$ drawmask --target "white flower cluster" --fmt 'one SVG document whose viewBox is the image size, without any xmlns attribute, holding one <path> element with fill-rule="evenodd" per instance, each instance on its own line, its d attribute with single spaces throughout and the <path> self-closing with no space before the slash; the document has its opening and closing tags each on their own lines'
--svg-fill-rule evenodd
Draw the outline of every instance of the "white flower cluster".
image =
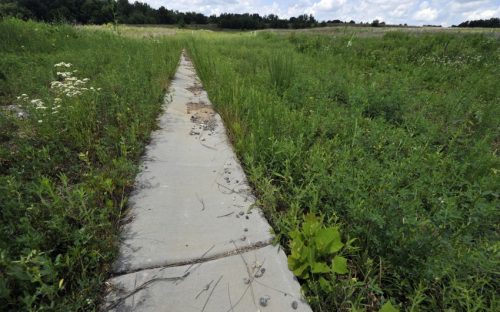
<svg viewBox="0 0 500 312">
<path fill-rule="evenodd" d="M 27 94 L 22 94 L 16 98 L 18 99 L 16 100 L 24 101 L 22 102 L 28 101 L 29 98 Z"/>
<path fill-rule="evenodd" d="M 74 75 L 79 71 L 75 70 L 71 71 L 65 70 L 67 71 L 56 71 L 59 79 L 51 82 L 50 87 L 56 95 L 52 103 L 49 102 L 47 106 L 41 99 L 30 99 L 27 94 L 22 94 L 16 98 L 21 103 L 28 105 L 32 105 L 35 109 L 44 111 L 50 108 L 52 114 L 57 114 L 63 101 L 62 97 L 65 96 L 70 98 L 78 96 L 90 91 L 95 92 L 100 91 L 101 88 L 88 87 L 87 89 L 86 84 L 91 80 L 88 78 L 79 79 Z M 55 68 L 65 68 L 61 70 L 73 67 L 71 63 L 60 62 L 54 65 Z M 37 122 L 42 123 L 41 119 Z M 45 115 L 45 111 L 41 114 Z"/>
<path fill-rule="evenodd" d="M 57 74 L 60 80 L 54 81 L 51 82 L 51 89 L 55 90 L 59 95 L 64 95 L 68 97 L 75 97 L 81 95 L 85 92 L 90 91 L 100 91 L 102 88 L 96 88 L 92 87 L 88 88 L 84 86 L 91 80 L 88 78 L 79 79 L 74 75 L 79 71 L 74 70 L 72 71 L 58 71 Z M 66 63 L 62 62 L 54 65 L 56 67 L 64 67 L 69 68 L 73 65 L 70 63 Z"/>
<path fill-rule="evenodd" d="M 48 107 L 44 106 L 44 102 L 40 99 L 34 99 L 30 100 L 27 94 L 21 94 L 21 95 L 17 97 L 17 100 L 23 103 L 31 103 L 35 108 L 36 109 L 45 109 Z"/>
<path fill-rule="evenodd" d="M 72 66 L 72 64 L 70 63 L 61 62 L 56 64 L 55 63 L 54 67 L 64 67 L 68 68 Z"/>
<path fill-rule="evenodd" d="M 44 106 L 44 102 L 40 99 L 33 99 L 32 101 L 31 99 L 31 104 L 35 106 L 35 109 L 45 109 L 48 107 Z"/>
</svg>

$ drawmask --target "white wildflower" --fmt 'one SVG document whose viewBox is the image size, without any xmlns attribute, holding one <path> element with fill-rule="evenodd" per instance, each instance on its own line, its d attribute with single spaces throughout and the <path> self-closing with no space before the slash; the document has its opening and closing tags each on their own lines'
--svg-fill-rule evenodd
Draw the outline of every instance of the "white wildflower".
<svg viewBox="0 0 500 312">
<path fill-rule="evenodd" d="M 70 63 L 61 62 L 56 64 L 55 63 L 54 67 L 64 67 L 68 68 L 72 66 L 72 64 Z"/>
<path fill-rule="evenodd" d="M 33 99 L 32 101 L 31 99 L 31 104 L 35 105 L 35 106 L 39 107 L 44 105 L 44 102 L 40 99 Z"/>
</svg>

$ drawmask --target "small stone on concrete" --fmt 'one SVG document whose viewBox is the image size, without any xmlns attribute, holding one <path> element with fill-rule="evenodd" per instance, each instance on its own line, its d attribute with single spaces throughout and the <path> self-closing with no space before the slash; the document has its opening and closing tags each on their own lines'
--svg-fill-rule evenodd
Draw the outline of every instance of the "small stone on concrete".
<svg viewBox="0 0 500 312">
<path fill-rule="evenodd" d="M 269 302 L 270 298 L 269 296 L 265 296 L 261 297 L 259 301 L 260 305 L 264 307 L 268 305 L 268 300 Z"/>
</svg>

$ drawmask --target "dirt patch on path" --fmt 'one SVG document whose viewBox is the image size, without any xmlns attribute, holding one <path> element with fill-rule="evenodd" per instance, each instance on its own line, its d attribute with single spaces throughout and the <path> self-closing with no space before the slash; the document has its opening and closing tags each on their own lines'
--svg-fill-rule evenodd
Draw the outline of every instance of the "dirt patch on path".
<svg viewBox="0 0 500 312">
<path fill-rule="evenodd" d="M 203 87 L 199 84 L 195 84 L 192 86 L 187 88 L 185 88 L 196 96 L 199 96 L 203 90 Z"/>
<path fill-rule="evenodd" d="M 207 130 L 211 131 L 215 130 L 217 124 L 215 118 L 215 112 L 211 106 L 201 101 L 197 103 L 193 102 L 186 103 L 187 113 L 191 115 L 190 119 L 192 122 L 200 125 L 203 130 Z"/>
</svg>

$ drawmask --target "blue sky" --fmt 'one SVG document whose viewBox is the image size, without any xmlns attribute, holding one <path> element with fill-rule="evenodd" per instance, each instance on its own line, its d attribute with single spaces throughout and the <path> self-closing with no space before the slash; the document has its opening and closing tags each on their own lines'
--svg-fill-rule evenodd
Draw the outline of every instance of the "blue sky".
<svg viewBox="0 0 500 312">
<path fill-rule="evenodd" d="M 139 0 L 147 3 L 156 8 L 161 6 L 180 11 L 194 11 L 203 13 L 207 15 L 218 14 L 225 12 L 240 13 L 249 12 L 263 15 L 276 14 L 282 17 L 290 17 L 306 13 L 312 14 L 319 20 L 330 20 L 337 19 L 370 22 L 375 19 L 395 24 L 406 23 L 413 25 L 434 24 L 440 24 L 444 26 L 450 26 L 466 20 L 477 19 L 485 19 L 493 17 L 500 17 L 500 0 L 294 0 L 290 1 L 276 0 L 260 0 L 252 1 L 230 0 L 178 0 L 174 1 L 160 0 Z"/>
</svg>

